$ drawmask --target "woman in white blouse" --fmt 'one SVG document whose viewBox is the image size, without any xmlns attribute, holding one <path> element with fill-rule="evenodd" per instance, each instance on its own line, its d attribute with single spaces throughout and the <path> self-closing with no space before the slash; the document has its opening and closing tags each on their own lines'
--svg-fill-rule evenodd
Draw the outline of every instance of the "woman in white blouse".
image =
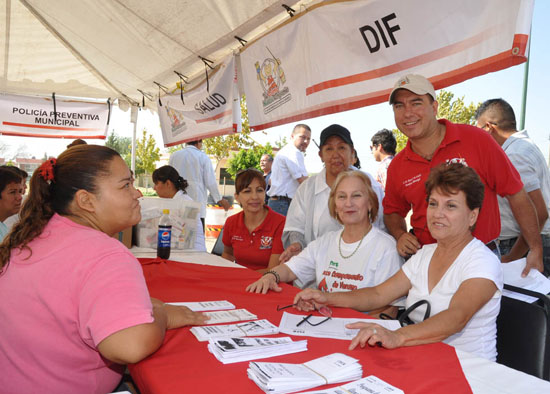
<svg viewBox="0 0 550 394">
<path fill-rule="evenodd" d="M 302 252 L 285 263 L 277 266 L 268 271 L 257 281 L 247 287 L 247 291 L 266 294 L 269 290 L 280 291 L 279 282 L 290 282 L 298 279 L 307 286 L 312 285 L 324 292 L 345 291 L 378 285 L 393 275 L 400 269 L 401 259 L 395 247 L 395 240 L 391 236 L 372 225 L 378 214 L 378 199 L 371 187 L 370 179 L 361 171 L 344 171 L 337 176 L 327 204 L 330 215 L 343 225 L 343 229 L 328 232 L 308 244 Z M 393 313 L 386 304 L 368 311 L 373 315 L 382 312 Z"/>
<path fill-rule="evenodd" d="M 351 343 L 350 349 L 360 346 L 379 344 L 388 349 L 443 341 L 448 344 L 490 360 L 496 360 L 496 319 L 499 313 L 503 276 L 499 260 L 481 241 L 473 237 L 472 233 L 483 201 L 484 185 L 474 170 L 459 163 L 444 163 L 433 169 L 426 183 L 426 193 L 428 197 L 427 220 L 428 230 L 438 243 L 426 245 L 410 258 L 396 274 L 378 286 L 345 293 L 323 293 L 309 288 L 294 297 L 298 309 L 309 310 L 326 305 L 351 308 L 359 310 L 370 310 L 389 303 L 397 298 L 407 295 L 406 306 L 410 306 L 420 300 L 427 300 L 431 305 L 432 316 L 423 321 L 424 307 L 417 309 L 408 316 L 416 323 L 392 332 L 376 324 L 356 323 L 346 326 L 361 330 Z"/>
<path fill-rule="evenodd" d="M 283 243 L 285 250 L 280 257 L 281 264 L 299 253 L 312 241 L 331 231 L 340 230 L 343 225 L 330 215 L 327 203 L 336 178 L 340 173 L 351 169 L 355 169 L 352 165 L 354 158 L 354 147 L 349 130 L 339 124 L 334 124 L 327 127 L 322 131 L 320 136 L 319 155 L 324 165 L 323 171 L 310 177 L 300 185 L 290 204 L 283 233 Z M 384 194 L 381 187 L 370 174 L 364 173 L 369 177 L 372 190 L 377 195 L 380 213 L 382 211 L 381 205 Z M 373 226 L 385 230 L 381 213 L 373 222 Z"/>
</svg>

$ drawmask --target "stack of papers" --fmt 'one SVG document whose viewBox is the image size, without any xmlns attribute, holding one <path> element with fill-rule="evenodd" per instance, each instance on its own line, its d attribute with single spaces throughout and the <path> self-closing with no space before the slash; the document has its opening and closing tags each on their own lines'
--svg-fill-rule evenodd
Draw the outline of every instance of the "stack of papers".
<svg viewBox="0 0 550 394">
<path fill-rule="evenodd" d="M 341 386 L 340 386 L 324 390 L 311 391 L 306 394 L 341 394 L 345 393 L 364 394 L 405 394 L 402 390 L 390 385 L 382 380 L 373 375 Z"/>
<path fill-rule="evenodd" d="M 206 324 L 212 324 L 234 322 L 239 321 L 252 320 L 256 320 L 257 316 L 251 313 L 245 309 L 234 309 L 236 310 L 219 311 L 207 312 L 203 312 L 204 315 L 208 316 L 209 319 L 206 322 Z"/>
<path fill-rule="evenodd" d="M 212 301 L 190 302 L 170 302 L 166 304 L 178 306 L 185 306 L 195 312 L 211 311 L 218 310 L 224 310 L 235 309 L 235 306 L 231 303 L 225 300 L 221 301 Z"/>
<path fill-rule="evenodd" d="M 545 294 L 550 294 L 550 280 L 537 270 L 533 268 L 529 271 L 528 275 L 524 278 L 521 277 L 521 273 L 526 265 L 526 259 L 524 258 L 504 264 L 501 264 L 503 271 L 503 275 L 504 283 L 525 289 Z M 525 302 L 531 303 L 537 301 L 538 298 L 518 293 L 504 289 L 502 295 L 509 297 L 518 299 Z"/>
<path fill-rule="evenodd" d="M 280 394 L 296 392 L 323 385 L 359 379 L 362 375 L 362 367 L 358 362 L 358 360 L 340 353 L 335 353 L 301 364 L 275 363 L 251 362 L 247 371 L 249 378 L 255 382 L 265 393 Z"/>
<path fill-rule="evenodd" d="M 298 315 L 284 312 L 279 327 L 279 331 L 286 334 L 298 336 L 306 336 L 324 338 L 329 338 L 347 340 L 353 339 L 359 331 L 359 329 L 350 329 L 346 328 L 347 324 L 358 322 L 373 323 L 377 324 L 389 330 L 393 331 L 401 328 L 400 323 L 396 320 L 363 319 L 351 318 L 333 318 L 317 326 L 313 326 L 306 323 L 296 326 L 304 319 L 305 315 Z M 312 316 L 307 320 L 313 324 L 319 323 L 327 318 L 323 316 Z"/>
<path fill-rule="evenodd" d="M 263 319 L 264 320 L 259 320 L 241 323 L 225 325 L 207 326 L 193 326 L 190 330 L 196 337 L 200 341 L 206 341 L 213 338 L 230 337 L 240 337 L 253 336 L 277 334 L 279 332 L 278 327 L 274 325 L 267 320 Z"/>
<path fill-rule="evenodd" d="M 299 352 L 307 350 L 307 340 L 295 341 L 288 337 L 282 337 L 280 338 L 230 338 L 210 339 L 208 347 L 209 351 L 220 361 L 225 364 L 240 362 L 272 357 L 280 355 Z"/>
</svg>

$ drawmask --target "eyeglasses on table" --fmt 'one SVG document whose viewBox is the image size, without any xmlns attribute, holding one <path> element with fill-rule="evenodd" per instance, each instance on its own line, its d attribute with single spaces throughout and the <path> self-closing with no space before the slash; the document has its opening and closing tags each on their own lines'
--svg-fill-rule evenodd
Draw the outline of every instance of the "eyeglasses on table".
<svg viewBox="0 0 550 394">
<path fill-rule="evenodd" d="M 326 317 L 327 318 L 317 323 L 312 323 L 308 320 L 314 315 L 311 313 L 304 317 L 301 321 L 296 324 L 296 327 L 298 327 L 304 323 L 307 323 L 312 326 L 318 326 L 326 322 L 332 318 L 332 310 L 328 307 L 324 306 L 320 307 L 321 308 L 316 309 L 321 315 Z M 292 305 L 282 306 L 282 307 L 278 305 L 277 307 L 277 311 L 280 311 L 289 308 L 297 306 L 297 304 L 290 304 Z"/>
</svg>

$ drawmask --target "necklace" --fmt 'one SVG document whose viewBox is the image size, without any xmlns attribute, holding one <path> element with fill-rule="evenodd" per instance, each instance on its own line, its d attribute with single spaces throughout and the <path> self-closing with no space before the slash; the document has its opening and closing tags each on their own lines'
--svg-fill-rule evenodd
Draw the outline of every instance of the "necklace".
<svg viewBox="0 0 550 394">
<path fill-rule="evenodd" d="M 352 257 L 357 251 L 360 247 L 365 236 L 369 233 L 371 228 L 372 228 L 372 225 L 370 225 L 368 229 L 361 239 L 353 252 L 349 255 L 348 256 L 344 256 L 341 249 L 341 245 L 343 234 L 343 230 L 339 238 L 339 244 L 338 242 L 339 252 L 340 256 L 344 259 L 348 259 Z"/>
</svg>

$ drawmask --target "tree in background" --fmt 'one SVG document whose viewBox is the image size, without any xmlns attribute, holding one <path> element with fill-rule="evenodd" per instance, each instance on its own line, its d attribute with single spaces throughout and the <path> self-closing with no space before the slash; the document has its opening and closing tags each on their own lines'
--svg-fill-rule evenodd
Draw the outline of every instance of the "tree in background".
<svg viewBox="0 0 550 394">
<path fill-rule="evenodd" d="M 261 157 L 265 154 L 273 155 L 272 147 L 270 143 L 265 144 L 267 145 L 261 145 L 257 144 L 250 149 L 242 149 L 228 161 L 228 165 L 227 172 L 232 175 L 233 178 L 235 178 L 237 172 L 243 169 L 254 168 L 261 170 L 260 165 L 260 161 Z"/>
<path fill-rule="evenodd" d="M 441 89 L 436 97 L 439 105 L 438 106 L 437 118 L 439 119 L 443 118 L 455 123 L 475 125 L 475 112 L 481 103 L 465 105 L 464 96 L 460 98 L 454 99 L 454 93 Z M 397 141 L 397 153 L 405 147 L 408 140 L 406 136 L 397 129 L 392 129 Z"/>
<path fill-rule="evenodd" d="M 136 175 L 145 174 L 152 174 L 156 167 L 156 163 L 160 158 L 160 149 L 156 145 L 156 141 L 152 135 L 147 135 L 147 131 L 144 128 L 142 138 L 136 141 Z"/>
<path fill-rule="evenodd" d="M 104 145 L 118 152 L 124 160 L 129 168 L 131 165 L 131 147 L 132 139 L 129 137 L 122 137 L 112 132 L 108 137 Z"/>
<path fill-rule="evenodd" d="M 454 96 L 452 92 L 441 90 L 437 96 L 437 100 L 439 104 L 437 117 L 446 119 L 454 123 L 476 125 L 475 116 L 475 112 L 481 103 L 465 105 L 464 101 L 464 96 L 453 100 Z"/>
<path fill-rule="evenodd" d="M 245 148 L 251 148 L 254 146 L 254 142 L 250 137 L 250 132 L 247 109 L 244 94 L 240 100 L 242 125 L 242 129 L 241 133 L 214 137 L 203 140 L 203 147 L 206 154 L 215 158 L 216 162 L 216 171 L 221 160 L 229 156 L 230 151 Z"/>
</svg>

